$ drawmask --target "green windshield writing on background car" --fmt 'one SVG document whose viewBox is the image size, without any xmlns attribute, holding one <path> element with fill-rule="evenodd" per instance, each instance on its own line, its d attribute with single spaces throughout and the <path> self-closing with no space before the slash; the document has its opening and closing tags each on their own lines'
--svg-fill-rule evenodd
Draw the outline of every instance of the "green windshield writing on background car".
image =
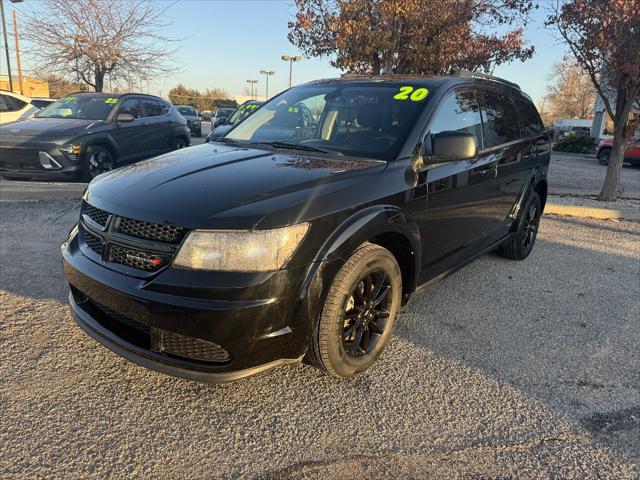
<svg viewBox="0 0 640 480">
<path fill-rule="evenodd" d="M 260 105 L 254 104 L 248 104 L 239 106 L 230 117 L 227 123 L 229 125 L 233 125 L 237 122 L 239 122 L 243 120 L 260 108 Z"/>
<path fill-rule="evenodd" d="M 110 98 L 92 96 L 79 95 L 65 97 L 51 104 L 36 114 L 37 118 L 61 118 L 76 119 L 99 120 L 105 120 L 118 102 L 118 98 Z"/>
<path fill-rule="evenodd" d="M 249 143 L 272 143 L 283 142 L 355 156 L 389 160 L 395 157 L 415 124 L 419 115 L 432 97 L 432 88 L 411 85 L 327 83 L 329 84 L 294 87 L 268 102 L 228 133 L 224 138 Z"/>
</svg>

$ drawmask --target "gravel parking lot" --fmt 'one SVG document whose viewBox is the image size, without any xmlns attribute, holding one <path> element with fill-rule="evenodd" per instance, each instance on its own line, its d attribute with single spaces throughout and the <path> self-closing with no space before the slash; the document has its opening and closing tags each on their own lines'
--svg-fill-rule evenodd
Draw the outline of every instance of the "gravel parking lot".
<svg viewBox="0 0 640 480">
<path fill-rule="evenodd" d="M 529 260 L 516 264 L 489 254 L 432 289 L 415 295 L 402 314 L 393 341 L 377 365 L 354 381 L 337 381 L 308 366 L 285 367 L 235 383 L 218 386 L 194 383 L 158 374 L 121 359 L 82 334 L 69 314 L 57 247 L 77 217 L 77 200 L 0 201 L 0 470 L 2 478 L 290 478 L 638 478 L 640 457 L 640 360 L 638 315 L 640 311 L 640 224 L 545 216 L 536 248 Z"/>
</svg>

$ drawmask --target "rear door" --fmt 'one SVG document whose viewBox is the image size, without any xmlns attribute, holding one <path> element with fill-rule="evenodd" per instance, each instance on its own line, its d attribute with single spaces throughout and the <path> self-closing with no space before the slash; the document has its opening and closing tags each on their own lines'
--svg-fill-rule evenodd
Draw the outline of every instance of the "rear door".
<svg viewBox="0 0 640 480">
<path fill-rule="evenodd" d="M 448 131 L 473 133 L 478 143 L 479 154 L 473 159 L 428 166 L 426 171 L 427 209 L 418 215 L 423 241 L 422 266 L 426 277 L 432 277 L 455 266 L 470 255 L 472 251 L 481 249 L 490 243 L 501 221 L 495 214 L 495 198 L 499 195 L 496 173 L 497 156 L 491 151 L 483 150 L 482 120 L 476 92 L 471 89 L 461 89 L 452 92 L 442 99 L 430 123 L 425 140 L 426 149 L 430 150 L 433 134 Z"/>
<path fill-rule="evenodd" d="M 163 153 L 169 149 L 170 141 L 172 138 L 173 127 L 171 123 L 171 119 L 169 115 L 169 106 L 162 101 L 151 98 L 143 98 L 141 101 L 147 123 L 147 137 L 145 141 L 147 143 L 146 150 L 150 155 Z"/>
<path fill-rule="evenodd" d="M 511 227 L 512 221 L 510 215 L 531 170 L 530 156 L 533 148 L 531 140 L 524 138 L 521 133 L 519 117 L 512 99 L 508 92 L 497 87 L 486 86 L 479 90 L 479 96 L 483 120 L 484 153 L 493 156 L 496 161 L 496 167 L 495 178 L 490 180 L 493 185 L 492 192 L 491 207 L 487 213 L 493 218 L 496 228 L 491 237 L 495 240 L 507 233 Z"/>
</svg>

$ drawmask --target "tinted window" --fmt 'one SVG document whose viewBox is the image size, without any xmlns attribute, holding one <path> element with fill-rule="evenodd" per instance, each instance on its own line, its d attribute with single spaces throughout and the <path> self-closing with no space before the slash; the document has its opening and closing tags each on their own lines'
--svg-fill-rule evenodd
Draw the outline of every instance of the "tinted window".
<svg viewBox="0 0 640 480">
<path fill-rule="evenodd" d="M 178 111 L 183 115 L 192 116 L 197 116 L 197 111 L 192 107 L 185 107 L 179 106 L 181 107 L 177 107 Z"/>
<path fill-rule="evenodd" d="M 516 97 L 515 101 L 517 106 L 522 126 L 523 136 L 527 137 L 536 135 L 544 131 L 544 125 L 535 107 L 532 102 L 524 98 L 520 98 Z"/>
<path fill-rule="evenodd" d="M 498 92 L 490 91 L 484 91 L 480 93 L 480 100 L 484 122 L 483 131 L 485 142 L 485 147 L 491 147 L 512 141 L 520 138 L 520 133 L 519 120 L 515 109 L 509 97 Z"/>
<path fill-rule="evenodd" d="M 142 103 L 147 117 L 164 115 L 168 110 L 165 105 L 161 102 L 155 100 L 149 99 L 144 99 Z"/>
<path fill-rule="evenodd" d="M 122 104 L 117 114 L 130 114 L 136 118 L 140 118 L 142 116 L 141 111 L 140 101 L 137 99 L 126 99 Z"/>
<path fill-rule="evenodd" d="M 8 97 L 4 95 L 0 95 L 0 112 L 6 112 L 10 111 L 8 103 L 7 104 L 6 100 Z"/>
<path fill-rule="evenodd" d="M 476 96 L 474 92 L 459 92 L 446 98 L 437 110 L 436 117 L 430 128 L 431 135 L 446 131 L 471 133 L 475 136 L 479 147 L 483 146 L 482 139 L 482 125 L 479 107 Z"/>
</svg>

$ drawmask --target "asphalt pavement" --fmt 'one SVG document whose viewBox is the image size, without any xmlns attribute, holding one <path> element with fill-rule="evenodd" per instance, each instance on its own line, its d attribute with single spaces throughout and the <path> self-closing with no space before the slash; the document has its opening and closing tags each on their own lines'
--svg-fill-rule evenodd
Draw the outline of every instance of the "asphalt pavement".
<svg viewBox="0 0 640 480">
<path fill-rule="evenodd" d="M 640 360 L 638 315 L 640 308 L 640 223 L 544 216 L 535 250 L 525 262 L 512 262 L 490 255 L 483 257 L 430 290 L 416 295 L 402 311 L 391 345 L 372 369 L 353 381 L 338 381 L 309 366 L 285 367 L 231 384 L 215 386 L 171 378 L 135 365 L 106 350 L 81 332 L 69 314 L 58 246 L 77 217 L 78 200 L 0 201 L 0 470 L 2 478 L 330 478 L 638 478 L 640 457 Z"/>
</svg>

